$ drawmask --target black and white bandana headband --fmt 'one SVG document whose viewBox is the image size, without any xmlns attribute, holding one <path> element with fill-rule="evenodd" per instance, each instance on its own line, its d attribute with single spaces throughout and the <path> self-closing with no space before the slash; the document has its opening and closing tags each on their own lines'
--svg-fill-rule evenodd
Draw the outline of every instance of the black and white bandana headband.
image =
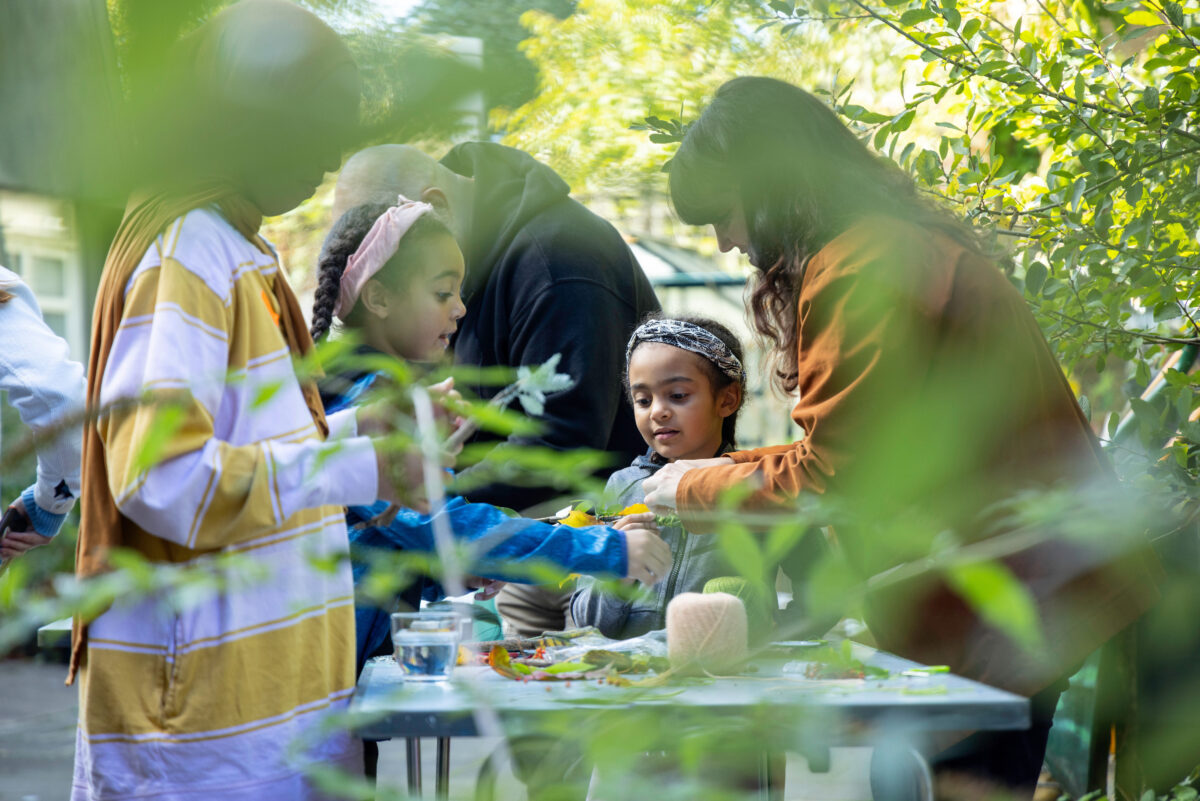
<svg viewBox="0 0 1200 801">
<path fill-rule="evenodd" d="M 746 374 L 741 362 L 722 340 L 704 328 L 685 321 L 670 319 L 655 319 L 642 324 L 633 333 L 626 348 L 626 365 L 636 346 L 647 341 L 665 344 L 698 354 L 712 362 L 722 373 L 745 386 Z"/>
</svg>

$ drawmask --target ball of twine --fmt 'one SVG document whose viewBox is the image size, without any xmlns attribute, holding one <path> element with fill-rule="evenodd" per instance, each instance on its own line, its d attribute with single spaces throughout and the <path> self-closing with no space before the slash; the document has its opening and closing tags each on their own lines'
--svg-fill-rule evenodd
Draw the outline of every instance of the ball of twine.
<svg viewBox="0 0 1200 801">
<path fill-rule="evenodd" d="M 672 668 L 682 671 L 725 672 L 744 661 L 747 657 L 748 627 L 746 610 L 741 600 L 727 593 L 683 593 L 674 597 L 667 606 L 666 625 L 669 658 Z"/>
</svg>

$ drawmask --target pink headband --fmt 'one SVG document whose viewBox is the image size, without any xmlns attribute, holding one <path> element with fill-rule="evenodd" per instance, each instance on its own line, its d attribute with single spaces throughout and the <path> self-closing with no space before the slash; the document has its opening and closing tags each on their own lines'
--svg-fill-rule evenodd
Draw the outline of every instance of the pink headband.
<svg viewBox="0 0 1200 801">
<path fill-rule="evenodd" d="M 344 321 L 354 307 L 365 283 L 397 252 L 400 241 L 420 217 L 434 210 L 430 203 L 411 201 L 400 194 L 396 205 L 390 208 L 376 220 L 355 252 L 349 258 L 340 281 L 339 298 L 334 310 L 335 316 Z"/>
</svg>

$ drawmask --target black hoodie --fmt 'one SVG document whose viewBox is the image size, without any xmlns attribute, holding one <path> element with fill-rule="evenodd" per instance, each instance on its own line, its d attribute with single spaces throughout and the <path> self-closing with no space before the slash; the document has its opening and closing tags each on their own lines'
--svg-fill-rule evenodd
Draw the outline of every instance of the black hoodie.
<svg viewBox="0 0 1200 801">
<path fill-rule="evenodd" d="M 589 448 L 611 452 L 614 467 L 628 464 L 645 449 L 622 388 L 625 342 L 644 316 L 661 308 L 652 288 L 617 229 L 569 197 L 569 187 L 552 169 L 519 150 L 488 143 L 467 143 L 450 150 L 441 163 L 458 174 L 474 178 L 474 200 L 469 241 L 462 243 L 467 266 L 462 295 L 467 311 L 452 342 L 456 363 L 482 367 L 536 365 L 561 352 L 560 370 L 576 380 L 573 388 L 548 398 L 540 437 L 511 437 L 509 442 L 560 449 Z M 550 488 L 491 485 L 466 492 L 469 499 L 523 510 L 556 494 Z M 498 387 L 472 387 L 481 397 L 490 397 Z"/>
</svg>

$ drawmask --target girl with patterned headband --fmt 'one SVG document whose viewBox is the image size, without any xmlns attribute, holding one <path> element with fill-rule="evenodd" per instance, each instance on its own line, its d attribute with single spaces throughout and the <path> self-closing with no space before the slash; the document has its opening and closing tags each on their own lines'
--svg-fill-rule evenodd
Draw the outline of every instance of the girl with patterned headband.
<svg viewBox="0 0 1200 801">
<path fill-rule="evenodd" d="M 644 502 L 642 482 L 667 464 L 680 460 L 714 458 L 735 447 L 736 418 L 745 397 L 746 376 L 741 343 L 724 325 L 702 317 L 651 318 L 634 331 L 627 345 L 625 380 L 638 428 L 649 448 L 646 454 L 610 477 L 606 492 L 625 506 Z M 659 532 L 672 551 L 671 568 L 663 580 L 631 600 L 607 591 L 593 580 L 582 578 L 570 604 L 575 625 L 595 625 L 606 636 L 625 639 L 664 627 L 666 605 L 675 594 L 702 591 L 708 580 L 737 573 L 726 561 L 715 535 L 691 536 L 680 526 L 667 526 Z"/>
</svg>

